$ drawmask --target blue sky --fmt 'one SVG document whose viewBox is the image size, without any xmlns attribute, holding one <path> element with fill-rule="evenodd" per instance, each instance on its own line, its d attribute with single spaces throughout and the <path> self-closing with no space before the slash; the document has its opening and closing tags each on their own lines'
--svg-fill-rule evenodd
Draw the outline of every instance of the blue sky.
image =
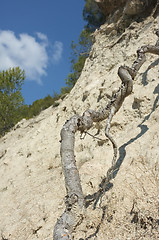
<svg viewBox="0 0 159 240">
<path fill-rule="evenodd" d="M 27 105 L 38 99 L 43 98 L 49 94 L 51 95 L 55 92 L 59 93 L 62 86 L 65 86 L 65 79 L 70 72 L 70 61 L 69 59 L 71 51 L 70 47 L 72 39 L 77 42 L 80 34 L 86 23 L 83 20 L 82 13 L 85 1 L 83 0 L 65 0 L 61 1 L 49 0 L 1 0 L 0 29 L 0 71 L 11 67 L 20 66 L 20 68 L 25 70 L 26 74 L 26 78 L 22 90 L 22 94 Z"/>
</svg>

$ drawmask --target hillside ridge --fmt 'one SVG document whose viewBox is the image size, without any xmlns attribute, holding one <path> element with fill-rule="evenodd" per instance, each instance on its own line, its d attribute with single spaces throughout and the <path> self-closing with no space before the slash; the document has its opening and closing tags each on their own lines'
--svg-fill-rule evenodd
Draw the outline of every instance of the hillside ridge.
<svg viewBox="0 0 159 240">
<path fill-rule="evenodd" d="M 26 239 L 33 240 L 39 239 L 44 240 L 51 240 L 53 229 L 58 217 L 62 214 L 64 209 L 65 187 L 60 158 L 60 131 L 65 121 L 75 114 L 82 114 L 87 108 L 96 109 L 105 106 L 114 90 L 119 88 L 120 82 L 116 72 L 121 64 L 131 65 L 135 59 L 137 49 L 144 45 L 156 43 L 157 38 L 154 33 L 159 23 L 159 17 L 150 16 L 140 23 L 133 22 L 125 32 L 118 37 L 113 29 L 107 36 L 107 24 L 103 25 L 94 35 L 95 41 L 80 77 L 72 91 L 60 102 L 59 106 L 46 109 L 38 116 L 29 120 L 23 120 L 16 125 L 13 130 L 0 139 L 0 172 L 1 176 L 0 189 L 0 208 L 1 212 L 0 229 L 1 239 L 16 240 Z M 83 190 L 88 202 L 86 217 L 73 235 L 75 239 L 96 239 L 100 240 L 111 239 L 116 240 L 159 239 L 158 226 L 159 162 L 158 140 L 159 136 L 158 130 L 159 116 L 159 84 L 158 69 L 159 63 L 158 56 L 148 54 L 147 59 L 137 75 L 133 92 L 125 101 L 123 105 L 112 121 L 111 132 L 118 145 L 118 160 L 119 165 L 115 177 L 101 199 L 93 202 L 93 196 L 98 192 L 99 187 L 111 164 L 112 154 L 112 148 L 109 141 L 103 142 L 87 135 L 83 140 L 78 132 L 76 135 L 75 152 Z M 105 139 L 104 132 L 106 121 L 95 125 L 89 132 L 101 139 Z"/>
</svg>

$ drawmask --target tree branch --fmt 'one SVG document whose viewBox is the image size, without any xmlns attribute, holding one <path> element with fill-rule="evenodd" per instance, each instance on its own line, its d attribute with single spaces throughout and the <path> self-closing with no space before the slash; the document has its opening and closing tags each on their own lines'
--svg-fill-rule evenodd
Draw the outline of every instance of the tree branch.
<svg viewBox="0 0 159 240">
<path fill-rule="evenodd" d="M 108 172 L 112 171 L 114 165 L 115 165 L 117 157 L 117 145 L 114 139 L 110 134 L 111 122 L 113 117 L 121 107 L 126 97 L 132 93 L 133 85 L 133 81 L 136 75 L 140 68 L 146 60 L 145 53 L 150 53 L 159 55 L 159 42 L 158 40 L 155 46 L 150 45 L 142 46 L 137 52 L 137 60 L 133 63 L 131 68 L 127 66 L 123 66 L 119 67 L 118 71 L 118 75 L 121 80 L 121 86 L 118 91 L 113 94 L 111 99 L 106 106 L 98 111 L 96 111 L 89 109 L 84 112 L 82 116 L 76 115 L 71 118 L 66 122 L 62 128 L 61 133 L 61 151 L 60 149 L 62 165 L 65 179 L 65 185 L 67 194 L 65 203 L 66 207 L 65 211 L 62 215 L 58 220 L 55 226 L 54 231 L 54 240 L 66 240 L 72 239 L 71 233 L 75 229 L 78 224 L 80 224 L 83 218 L 83 212 L 85 205 L 84 201 L 84 197 L 80 181 L 79 173 L 77 168 L 74 154 L 74 150 L 75 136 L 76 131 L 83 133 L 90 129 L 93 125 L 94 122 L 99 122 L 104 120 L 108 118 L 106 127 L 105 132 L 106 137 L 111 141 L 113 147 L 114 153 L 113 158 L 112 165 Z M 156 33 L 159 38 L 159 29 Z"/>
</svg>

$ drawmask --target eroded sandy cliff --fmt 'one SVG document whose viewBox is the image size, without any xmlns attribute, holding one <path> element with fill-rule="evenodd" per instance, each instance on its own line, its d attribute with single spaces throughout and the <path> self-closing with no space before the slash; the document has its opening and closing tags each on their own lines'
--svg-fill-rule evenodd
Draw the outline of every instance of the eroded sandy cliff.
<svg viewBox="0 0 159 240">
<path fill-rule="evenodd" d="M 88 108 L 97 109 L 106 104 L 114 89 L 120 87 L 120 81 L 117 75 L 118 67 L 124 64 L 130 66 L 136 58 L 136 50 L 143 45 L 156 43 L 157 38 L 154 32 L 159 26 L 159 16 L 152 16 L 139 23 L 134 21 L 122 35 L 117 36 L 115 30 L 111 29 L 110 34 L 107 35 L 109 25 L 103 25 L 95 34 L 95 42 L 80 78 L 70 94 L 55 108 L 51 107 L 44 111 L 38 116 L 28 121 L 24 120 L 17 124 L 15 128 L 0 140 L 0 174 L 1 178 L 0 185 L 0 229 L 1 239 L 14 240 L 34 240 L 38 239 L 45 240 L 51 240 L 53 229 L 57 219 L 62 213 L 64 209 L 65 185 L 60 160 L 60 131 L 64 122 L 76 113 L 81 114 Z M 148 54 L 146 63 L 142 66 L 135 80 L 133 93 L 125 101 L 123 105 L 112 121 L 111 132 L 118 145 L 118 167 L 116 174 L 102 198 L 91 201 L 98 191 L 99 187 L 111 164 L 112 156 L 112 147 L 109 141 L 103 142 L 87 135 L 84 139 L 80 139 L 80 134 L 76 134 L 76 157 L 84 193 L 87 197 L 88 205 L 86 217 L 76 230 L 75 239 L 122 240 L 152 239 L 157 240 L 159 236 L 159 204 L 158 200 L 159 190 L 159 63 L 158 56 Z M 106 121 L 93 127 L 89 132 L 101 139 L 105 139 L 104 132 Z"/>
</svg>

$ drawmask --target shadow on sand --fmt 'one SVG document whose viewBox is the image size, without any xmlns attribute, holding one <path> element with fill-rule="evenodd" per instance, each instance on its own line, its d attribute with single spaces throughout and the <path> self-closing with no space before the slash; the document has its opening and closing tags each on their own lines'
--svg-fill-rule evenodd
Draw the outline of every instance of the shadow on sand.
<svg viewBox="0 0 159 240">
<path fill-rule="evenodd" d="M 116 177 L 125 158 L 126 154 L 126 147 L 128 146 L 143 136 L 148 130 L 149 129 L 147 125 L 143 124 L 149 119 L 151 115 L 155 110 L 159 101 L 159 83 L 155 88 L 153 92 L 153 94 L 157 94 L 157 96 L 155 100 L 153 105 L 152 110 L 143 120 L 137 127 L 141 128 L 140 129 L 140 133 L 138 133 L 135 137 L 130 139 L 130 140 L 119 147 L 119 156 L 114 166 L 110 168 L 112 170 L 108 169 L 106 177 L 102 179 L 102 181 L 99 185 L 99 190 L 93 194 L 92 195 L 88 195 L 85 197 L 86 207 L 87 209 L 91 204 L 93 205 L 93 209 L 96 209 L 97 205 L 97 204 L 104 194 L 112 188 L 113 188 L 113 183 L 109 182 Z M 103 212 L 102 217 L 100 222 L 96 228 L 96 231 L 85 239 L 86 240 L 91 239 L 91 238 L 96 236 L 100 229 L 100 227 L 105 217 L 106 213 L 106 206 L 105 206 L 103 207 L 102 208 Z M 148 67 L 148 68 L 143 75 L 143 77 L 142 82 L 144 86 L 147 84 L 147 74 L 150 68 L 151 68 L 159 64 L 159 59 L 158 59 Z"/>
</svg>

